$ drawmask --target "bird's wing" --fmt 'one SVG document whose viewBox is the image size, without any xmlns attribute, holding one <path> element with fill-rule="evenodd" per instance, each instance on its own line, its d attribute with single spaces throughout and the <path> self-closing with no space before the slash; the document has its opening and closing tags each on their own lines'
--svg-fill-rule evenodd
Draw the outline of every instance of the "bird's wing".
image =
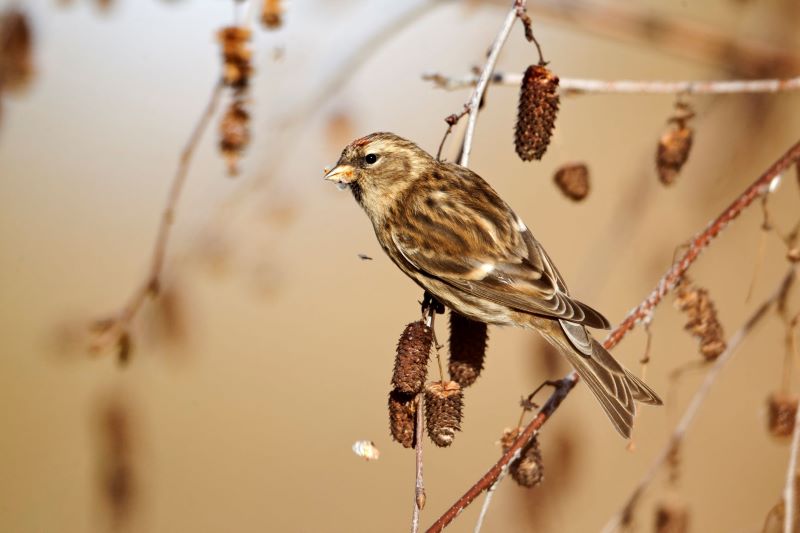
<svg viewBox="0 0 800 533">
<path fill-rule="evenodd" d="M 436 191 L 419 199 L 420 206 L 410 205 L 405 210 L 404 223 L 396 225 L 391 230 L 391 241 L 405 260 L 419 270 L 470 294 L 521 311 L 560 319 L 592 327 L 609 328 L 609 323 L 600 313 L 570 297 L 562 278 L 543 249 L 522 222 L 485 182 L 470 172 L 472 181 L 461 182 L 458 190 Z"/>
</svg>

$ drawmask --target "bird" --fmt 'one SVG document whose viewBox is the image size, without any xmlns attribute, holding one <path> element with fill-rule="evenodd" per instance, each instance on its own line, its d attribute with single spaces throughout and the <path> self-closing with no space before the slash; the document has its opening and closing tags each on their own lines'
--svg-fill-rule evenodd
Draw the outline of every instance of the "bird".
<svg viewBox="0 0 800 533">
<path fill-rule="evenodd" d="M 334 168 L 325 172 L 324 178 L 350 191 L 371 222 L 380 246 L 399 269 L 449 309 L 470 319 L 489 324 L 521 327 L 536 330 L 564 355 L 593 393 L 619 433 L 626 438 L 630 437 L 636 408 L 634 401 L 660 406 L 663 402 L 651 388 L 625 368 L 588 332 L 587 328 L 610 329 L 610 323 L 601 313 L 571 296 L 563 279 L 550 257 L 523 221 L 486 181 L 470 169 L 451 162 L 437 160 L 413 142 L 389 132 L 376 132 L 354 140 L 344 148 Z"/>
</svg>

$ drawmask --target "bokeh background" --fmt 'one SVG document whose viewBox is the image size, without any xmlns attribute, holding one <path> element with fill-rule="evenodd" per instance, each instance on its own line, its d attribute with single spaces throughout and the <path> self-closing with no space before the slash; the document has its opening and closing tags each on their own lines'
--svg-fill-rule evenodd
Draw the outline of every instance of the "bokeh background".
<svg viewBox="0 0 800 533">
<path fill-rule="evenodd" d="M 254 78 L 249 95 L 252 135 L 238 178 L 228 178 L 217 145 L 217 117 L 197 149 L 168 251 L 162 296 L 146 305 L 134 323 L 132 360 L 120 367 L 111 351 L 88 356 L 85 326 L 119 308 L 144 275 L 163 204 L 180 152 L 220 72 L 216 30 L 247 15 L 230 1 L 0 1 L 27 14 L 33 30 L 33 74 L 25 88 L 1 93 L 0 145 L 0 530 L 9 532 L 404 531 L 411 520 L 414 454 L 389 440 L 386 406 L 395 342 L 406 323 L 417 318 L 421 292 L 384 257 L 363 214 L 349 196 L 319 179 L 350 139 L 377 130 L 394 131 L 435 152 L 448 114 L 459 111 L 469 92 L 444 92 L 421 80 L 423 71 L 462 75 L 481 62 L 508 8 L 507 2 L 292 2 L 277 32 L 254 26 Z M 656 144 L 674 107 L 673 95 L 589 95 L 564 98 L 553 142 L 543 162 L 522 164 L 512 151 L 517 89 L 491 86 L 478 125 L 471 166 L 507 198 L 556 261 L 574 293 L 617 322 L 652 289 L 678 247 L 725 206 L 800 135 L 799 95 L 694 97 L 696 138 L 690 160 L 672 188 L 657 181 L 653 162 Z M 705 373 L 700 368 L 671 383 L 670 372 L 699 358 L 696 341 L 681 329 L 685 320 L 667 299 L 656 311 L 647 380 L 666 400 L 665 408 L 642 408 L 629 451 L 583 386 L 579 386 L 541 433 L 547 481 L 531 491 L 506 480 L 496 494 L 483 531 L 595 531 L 615 512 L 656 454 Z M 799 10 L 794 0 L 713 2 L 568 3 L 530 2 L 534 28 L 552 68 L 559 76 L 610 79 L 698 79 L 797 75 L 797 64 L 744 61 L 740 53 L 715 54 L 669 29 L 698 23 L 735 41 L 755 41 L 800 58 Z M 634 516 L 636 531 L 652 530 L 656 502 L 678 497 L 688 505 L 692 531 L 758 531 L 784 488 L 789 443 L 771 437 L 766 428 L 766 398 L 781 385 L 785 327 L 771 315 L 750 335 L 711 393 L 682 447 L 678 482 L 667 487 L 664 473 L 653 483 Z M 499 458 L 498 438 L 519 416 L 518 398 L 567 369 L 546 356 L 532 332 L 492 328 L 485 374 L 467 393 L 463 429 L 450 449 L 425 448 L 426 526 Z M 692 279 L 709 289 L 729 335 L 773 288 L 786 270 L 785 249 L 774 235 L 761 236 L 761 211 L 754 205 L 692 267 Z M 550 176 L 561 163 L 587 161 L 593 189 L 585 202 L 574 204 L 557 191 Z M 789 228 L 798 215 L 798 183 L 789 174 L 768 205 L 777 226 Z M 516 27 L 497 69 L 517 73 L 538 58 Z M 638 329 L 614 353 L 637 372 L 647 337 Z M 617 16 L 596 24 L 586 15 L 624 8 L 650 22 L 625 26 Z M 358 439 L 373 440 L 382 453 L 379 461 L 366 463 L 350 450 Z M 452 531 L 472 531 L 479 505 L 459 516 Z M 445 149 L 454 158 L 460 129 Z M 446 338 L 446 320 L 439 320 L 439 337 Z M 753 297 L 745 302 L 756 269 Z"/>
</svg>

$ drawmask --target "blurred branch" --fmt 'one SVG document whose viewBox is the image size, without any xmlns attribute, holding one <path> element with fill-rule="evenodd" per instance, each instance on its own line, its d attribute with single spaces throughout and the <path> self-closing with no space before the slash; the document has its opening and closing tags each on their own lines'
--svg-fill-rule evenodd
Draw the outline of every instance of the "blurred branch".
<svg viewBox="0 0 800 533">
<path fill-rule="evenodd" d="M 634 327 L 645 319 L 650 320 L 654 309 L 693 263 L 699 255 L 724 228 L 758 197 L 768 192 L 770 184 L 774 178 L 800 159 L 800 141 L 794 145 L 774 163 L 754 182 L 741 193 L 729 206 L 692 240 L 687 251 L 670 268 L 658 283 L 656 287 L 608 336 L 603 344 L 606 349 L 610 350 L 622 340 Z M 490 488 L 498 479 L 503 469 L 518 457 L 519 452 L 557 409 L 578 381 L 577 375 L 573 372 L 561 380 L 553 393 L 541 409 L 499 461 L 493 466 L 428 529 L 428 533 L 441 531 L 465 508 L 469 505 L 484 491 Z M 736 334 L 731 340 L 728 350 L 732 350 L 741 340 Z M 762 317 L 758 316 L 756 322 Z"/>
<path fill-rule="evenodd" d="M 565 94 L 601 93 L 690 94 L 728 94 L 751 93 L 771 93 L 800 90 L 800 76 L 792 78 L 784 79 L 692 81 L 659 81 L 615 80 L 610 81 L 590 79 L 559 78 L 559 91 Z M 430 81 L 437 87 L 449 90 L 455 90 L 475 86 L 479 78 L 474 75 L 458 77 L 450 77 L 437 73 L 427 73 L 422 76 L 423 80 Z M 523 73 L 495 73 L 489 80 L 493 84 L 517 87 L 521 85 Z"/>
<path fill-rule="evenodd" d="M 668 18 L 656 12 L 633 7 L 627 2 L 624 8 L 618 8 L 608 3 L 598 3 L 579 0 L 538 0 L 533 7 L 536 15 L 569 23 L 571 27 L 604 37 L 636 42 L 647 42 L 680 56 L 733 68 L 736 72 L 753 74 L 761 72 L 795 72 L 800 70 L 800 55 L 786 46 L 782 47 L 751 39 L 745 39 L 738 35 L 732 37 L 711 26 L 682 18 Z"/>
<path fill-rule="evenodd" d="M 797 472 L 798 450 L 800 447 L 800 408 L 795 415 L 794 426 L 789 459 L 786 477 L 786 483 L 784 491 L 784 533 L 793 533 L 796 520 L 796 500 L 795 489 L 797 482 Z"/>
<path fill-rule="evenodd" d="M 423 444 L 424 418 L 422 413 L 423 405 L 423 394 L 418 394 L 416 399 L 415 426 L 416 441 L 415 446 L 415 491 L 414 506 L 412 516 L 411 533 L 417 533 L 419 530 L 419 525 L 420 513 L 424 507 L 426 498 L 424 485 L 423 470 Z"/>
<path fill-rule="evenodd" d="M 170 233 L 174 220 L 178 201 L 183 190 L 194 153 L 218 106 L 224 84 L 220 81 L 215 84 L 207 104 L 180 155 L 179 163 L 171 185 L 153 249 L 149 270 L 143 282 L 133 293 L 125 305 L 110 317 L 96 321 L 92 329 L 98 334 L 92 345 L 92 350 L 98 350 L 112 344 L 118 344 L 122 359 L 129 349 L 130 344 L 129 331 L 131 322 L 148 296 L 156 295 L 160 288 L 160 280 Z"/>
<path fill-rule="evenodd" d="M 726 363 L 730 360 L 742 342 L 773 306 L 778 305 L 785 300 L 796 276 L 796 267 L 792 265 L 775 292 L 761 304 L 742 326 L 727 342 L 727 347 L 716 360 L 690 402 L 663 449 L 658 455 L 636 487 L 627 499 L 624 505 L 609 521 L 603 529 L 603 533 L 612 533 L 629 522 L 633 510 L 641 495 L 684 438 L 689 427 Z M 792 476 L 790 483 L 795 483 Z"/>
</svg>

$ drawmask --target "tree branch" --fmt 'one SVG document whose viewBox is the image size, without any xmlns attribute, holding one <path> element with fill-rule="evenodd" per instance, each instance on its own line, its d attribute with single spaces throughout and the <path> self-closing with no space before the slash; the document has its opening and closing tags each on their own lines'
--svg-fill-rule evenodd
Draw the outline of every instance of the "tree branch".
<svg viewBox="0 0 800 533">
<path fill-rule="evenodd" d="M 728 340 L 726 348 L 715 361 L 713 365 L 706 375 L 704 380 L 696 392 L 666 444 L 627 499 L 624 505 L 609 521 L 603 529 L 603 533 L 611 533 L 627 523 L 640 496 L 651 482 L 664 464 L 683 439 L 689 427 L 726 363 L 730 360 L 742 342 L 773 306 L 784 300 L 795 279 L 796 269 L 793 264 L 782 280 L 777 290 L 759 306 L 738 331 Z"/>
<path fill-rule="evenodd" d="M 599 94 L 677 94 L 677 93 L 698 95 L 707 94 L 777 93 L 800 90 L 800 76 L 785 79 L 723 80 L 697 81 L 693 80 L 675 81 L 651 80 L 608 80 L 564 78 L 559 78 L 559 91 L 565 95 L 590 93 Z M 422 79 L 431 82 L 437 87 L 449 90 L 456 90 L 475 86 L 479 78 L 472 74 L 460 77 L 451 77 L 438 73 L 427 73 L 422 75 Z M 520 87 L 524 74 L 498 72 L 491 76 L 490 84 Z"/>
<path fill-rule="evenodd" d="M 785 153 L 735 199 L 729 206 L 692 240 L 690 246 L 681 258 L 675 261 L 648 296 L 610 333 L 603 344 L 609 350 L 617 344 L 639 323 L 646 318 L 649 320 L 654 309 L 700 254 L 723 229 L 759 196 L 766 193 L 772 180 L 794 163 L 800 160 L 800 140 Z M 485 490 L 489 489 L 497 480 L 503 469 L 518 457 L 519 450 L 524 447 L 557 409 L 578 381 L 577 375 L 573 372 L 562 380 L 548 400 L 510 448 L 495 464 L 428 529 L 428 533 L 441 531 L 465 508 L 469 505 Z"/>
</svg>

